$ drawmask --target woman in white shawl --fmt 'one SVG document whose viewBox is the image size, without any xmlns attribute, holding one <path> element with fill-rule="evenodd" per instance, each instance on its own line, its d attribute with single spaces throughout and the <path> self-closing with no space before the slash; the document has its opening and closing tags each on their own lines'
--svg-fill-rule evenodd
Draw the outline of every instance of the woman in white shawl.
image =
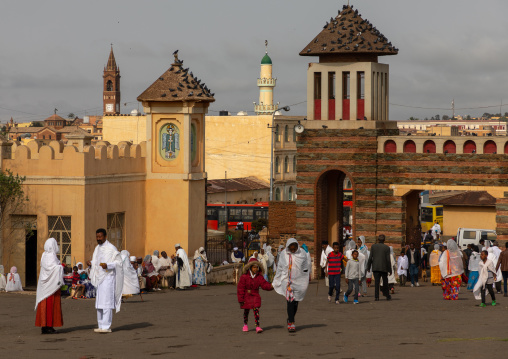
<svg viewBox="0 0 508 359">
<path fill-rule="evenodd" d="M 461 252 L 459 251 L 457 243 L 451 238 L 447 243 L 447 250 L 443 252 L 440 258 L 439 263 L 442 279 L 443 296 L 445 300 L 457 300 L 458 298 L 460 288 L 462 281 L 461 276 L 464 272 L 462 257 Z"/>
<path fill-rule="evenodd" d="M 130 253 L 126 250 L 122 250 L 120 253 L 122 259 L 122 263 L 124 275 L 124 280 L 122 292 L 122 296 L 126 297 L 127 296 L 131 296 L 140 293 L 140 289 L 139 282 L 136 270 L 135 270 L 130 261 Z"/>
<path fill-rule="evenodd" d="M 397 261 L 397 273 L 399 277 L 400 285 L 401 286 L 405 286 L 407 278 L 407 273 L 409 266 L 409 262 L 407 257 L 405 253 L 405 249 L 403 247 Z"/>
<path fill-rule="evenodd" d="M 175 265 L 176 281 L 176 287 L 181 290 L 191 286 L 192 282 L 192 275 L 191 268 L 189 262 L 188 257 L 185 251 L 179 244 L 175 244 L 176 251 L 176 261 Z"/>
<path fill-rule="evenodd" d="M 472 253 L 469 259 L 468 270 L 469 268 L 469 274 L 468 281 L 467 290 L 473 291 L 474 288 L 479 278 L 479 265 L 481 260 L 479 251 L 478 246 L 474 245 Z"/>
<path fill-rule="evenodd" d="M 366 296 L 367 290 L 367 271 L 368 273 L 367 264 L 370 253 L 366 244 L 366 240 L 364 235 L 358 237 L 357 244 L 358 249 L 359 253 L 363 255 L 365 259 L 365 263 L 364 274 L 363 278 L 361 280 L 361 287 L 363 294 L 361 295 Z"/>
<path fill-rule="evenodd" d="M 14 266 L 12 266 L 10 272 L 7 276 L 7 281 L 5 289 L 6 292 L 8 292 L 23 291 L 21 282 L 19 274 L 17 272 L 17 268 Z"/>
<path fill-rule="evenodd" d="M 482 300 L 481 307 L 485 307 L 485 291 L 488 290 L 491 296 L 492 300 L 492 306 L 495 306 L 496 304 L 495 296 L 493 288 L 493 284 L 497 277 L 494 263 L 489 259 L 487 254 L 483 251 L 480 256 L 481 259 L 479 263 L 479 278 L 475 286 L 473 292 L 476 300 Z"/>
<path fill-rule="evenodd" d="M 298 307 L 298 303 L 304 299 L 309 283 L 309 272 L 311 263 L 309 263 L 307 254 L 299 245 L 297 239 L 291 238 L 286 242 L 286 248 L 280 253 L 280 257 L 278 263 L 278 269 L 272 284 L 277 293 L 285 297 L 287 302 L 288 326 L 288 331 L 292 332 L 296 332 L 295 323 L 295 317 Z"/>
<path fill-rule="evenodd" d="M 207 264 L 208 266 L 208 261 L 205 250 L 202 246 L 199 249 L 195 251 L 194 258 L 193 284 L 199 285 L 203 286 L 207 284 L 206 274 Z"/>
<path fill-rule="evenodd" d="M 4 266 L 2 265 L 0 265 L 0 291 L 5 290 L 6 284 L 6 279 L 4 273 Z"/>
<path fill-rule="evenodd" d="M 35 325 L 41 328 L 41 334 L 52 334 L 56 333 L 55 327 L 59 327 L 63 326 L 63 322 L 61 306 L 61 293 L 60 289 L 63 284 L 63 268 L 57 256 L 59 249 L 57 242 L 54 238 L 50 238 L 45 242 L 44 249 L 40 263 L 40 273 L 37 288 L 35 310 L 37 311 Z"/>
<path fill-rule="evenodd" d="M 269 282 L 273 281 L 274 272 L 275 272 L 274 268 L 273 268 L 275 264 L 275 259 L 273 255 L 271 250 L 271 246 L 270 246 L 265 243 L 262 248 L 259 255 L 263 257 L 266 264 L 267 270 L 263 275 L 265 276 L 265 280 L 269 281 Z"/>
<path fill-rule="evenodd" d="M 489 247 L 487 251 L 488 251 L 488 259 L 490 259 L 494 265 L 496 267 L 499 257 L 496 253 L 495 247 Z M 496 291 L 499 295 L 501 292 L 501 282 L 503 278 L 502 274 L 500 267 L 496 274 L 496 279 L 494 284 L 495 286 Z"/>
</svg>

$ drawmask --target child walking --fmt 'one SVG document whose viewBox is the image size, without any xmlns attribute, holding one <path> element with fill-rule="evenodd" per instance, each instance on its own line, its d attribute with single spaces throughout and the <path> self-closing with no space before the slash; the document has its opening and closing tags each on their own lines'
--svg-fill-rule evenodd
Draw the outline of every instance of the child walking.
<svg viewBox="0 0 508 359">
<path fill-rule="evenodd" d="M 243 331 L 248 333 L 248 319 L 251 308 L 253 310 L 256 326 L 256 333 L 262 333 L 263 331 L 259 323 L 259 309 L 261 306 L 261 298 L 259 292 L 260 287 L 264 290 L 269 291 L 273 290 L 273 286 L 263 278 L 263 267 L 257 259 L 251 258 L 248 263 L 243 267 L 243 274 L 241 277 L 237 287 L 237 293 L 238 301 L 240 304 L 241 309 L 244 309 L 244 322 Z"/>
<path fill-rule="evenodd" d="M 397 260 L 397 273 L 399 277 L 400 282 L 400 286 L 405 286 L 407 278 L 407 272 L 409 265 L 408 259 L 405 253 L 405 249 L 403 247 L 400 254 L 400 255 Z"/>
<path fill-rule="evenodd" d="M 497 280 L 496 271 L 493 263 L 488 257 L 488 252 L 485 250 L 481 252 L 479 266 L 479 278 L 473 290 L 475 297 L 478 301 L 480 298 L 482 302 L 479 307 L 486 307 L 485 301 L 486 299 L 486 291 L 487 289 L 492 299 L 492 306 L 495 306 L 496 304 L 495 296 L 493 288 L 493 283 Z"/>
<path fill-rule="evenodd" d="M 348 297 L 352 292 L 354 287 L 354 304 L 358 304 L 359 283 L 363 276 L 364 265 L 358 259 L 358 251 L 354 250 L 352 253 L 352 259 L 348 261 L 346 266 L 345 273 L 345 280 L 348 285 L 348 289 L 346 293 L 344 293 L 344 302 L 347 303 L 348 301 Z"/>
<path fill-rule="evenodd" d="M 328 256 L 326 262 L 326 268 L 325 273 L 329 280 L 329 284 L 328 301 L 331 302 L 334 288 L 336 292 L 335 299 L 335 303 L 339 304 L 340 283 L 341 281 L 342 265 L 344 258 L 343 254 L 340 251 L 340 244 L 337 242 L 333 242 L 333 250 Z M 353 243 L 354 246 L 354 242 L 349 242 Z"/>
</svg>

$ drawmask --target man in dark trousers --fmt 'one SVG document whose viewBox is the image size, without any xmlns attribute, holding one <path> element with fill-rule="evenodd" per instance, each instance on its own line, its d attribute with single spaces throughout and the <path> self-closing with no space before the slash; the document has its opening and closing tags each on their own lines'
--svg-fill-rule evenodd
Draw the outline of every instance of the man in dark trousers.
<svg viewBox="0 0 508 359">
<path fill-rule="evenodd" d="M 413 286 L 419 287 L 418 276 L 419 270 L 419 266 L 421 261 L 420 250 L 416 250 L 414 243 L 410 243 L 410 247 L 407 252 L 406 255 L 408 259 L 409 265 L 409 274 L 411 282 L 411 287 L 415 287 Z"/>
<path fill-rule="evenodd" d="M 379 295 L 380 279 L 383 278 L 383 294 L 387 300 L 391 300 L 391 297 L 389 293 L 388 278 L 388 274 L 392 275 L 392 271 L 390 255 L 390 248 L 384 244 L 385 239 L 385 235 L 381 234 L 378 238 L 378 243 L 374 244 L 371 248 L 370 255 L 367 265 L 368 269 L 372 268 L 373 273 L 375 281 L 375 300 L 379 302 Z"/>
</svg>

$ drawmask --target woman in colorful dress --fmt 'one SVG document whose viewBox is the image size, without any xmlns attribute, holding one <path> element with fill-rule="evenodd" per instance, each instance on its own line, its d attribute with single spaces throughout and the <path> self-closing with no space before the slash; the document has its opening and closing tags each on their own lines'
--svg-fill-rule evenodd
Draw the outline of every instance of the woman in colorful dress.
<svg viewBox="0 0 508 359">
<path fill-rule="evenodd" d="M 447 243 L 447 250 L 442 255 L 439 261 L 439 265 L 441 273 L 442 279 L 441 283 L 443 291 L 443 296 L 445 300 L 457 300 L 458 298 L 460 288 L 462 281 L 461 276 L 464 271 L 462 257 L 457 244 L 452 238 Z"/>
<path fill-rule="evenodd" d="M 440 248 L 439 244 L 435 244 L 434 249 L 431 253 L 429 257 L 429 262 L 431 270 L 431 282 L 433 286 L 437 284 L 441 284 L 441 273 L 439 265 Z"/>
<path fill-rule="evenodd" d="M 473 291 L 474 288 L 479 278 L 479 268 L 480 260 L 481 260 L 478 246 L 474 245 L 476 246 L 473 246 L 473 251 L 470 257 L 468 266 L 469 272 L 467 290 L 472 291 Z"/>
<path fill-rule="evenodd" d="M 195 251 L 194 260 L 193 285 L 194 284 L 203 286 L 207 284 L 206 277 L 206 271 L 208 262 L 205 250 L 202 246 L 199 249 Z"/>
</svg>

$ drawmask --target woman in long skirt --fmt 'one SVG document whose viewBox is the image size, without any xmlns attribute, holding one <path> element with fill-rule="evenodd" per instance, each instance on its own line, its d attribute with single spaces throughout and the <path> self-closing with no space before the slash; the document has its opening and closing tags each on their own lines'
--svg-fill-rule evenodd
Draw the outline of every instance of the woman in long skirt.
<svg viewBox="0 0 508 359">
<path fill-rule="evenodd" d="M 205 250 L 202 246 L 195 252 L 194 259 L 193 284 L 200 285 L 207 285 L 206 278 L 206 271 L 208 262 Z"/>
<path fill-rule="evenodd" d="M 431 270 L 431 281 L 432 285 L 441 284 L 441 273 L 439 265 L 439 260 L 440 250 L 439 252 L 440 247 L 439 244 L 435 244 L 434 249 L 430 254 L 429 258 L 429 262 Z"/>
<path fill-rule="evenodd" d="M 452 238 L 447 243 L 447 249 L 441 256 L 439 263 L 442 279 L 443 298 L 446 300 L 457 300 L 462 280 L 461 276 L 464 271 L 462 257 L 457 244 Z"/>
</svg>

